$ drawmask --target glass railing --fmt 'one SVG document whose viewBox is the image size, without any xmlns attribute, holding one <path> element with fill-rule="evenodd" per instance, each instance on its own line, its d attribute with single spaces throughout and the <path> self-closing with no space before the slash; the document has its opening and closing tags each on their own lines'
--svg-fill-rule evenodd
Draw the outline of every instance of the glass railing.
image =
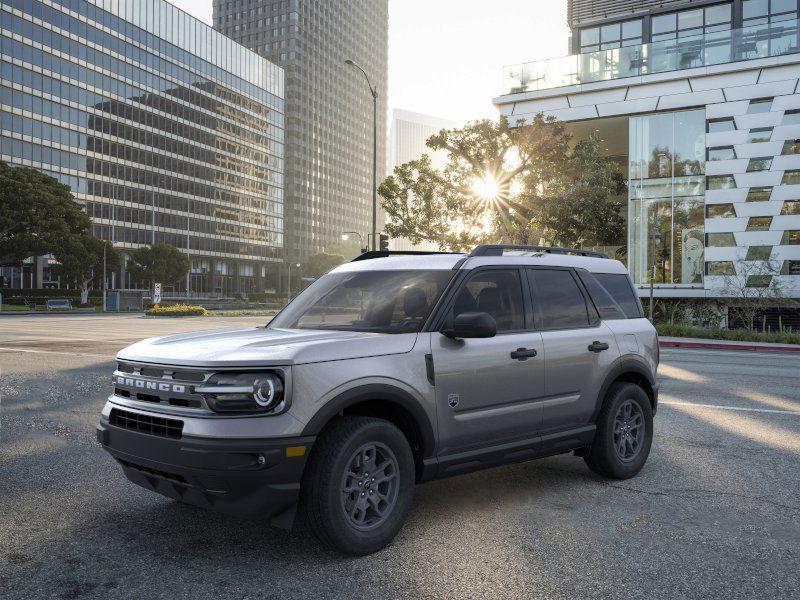
<svg viewBox="0 0 800 600">
<path fill-rule="evenodd" d="M 543 60 L 505 67 L 504 74 L 503 94 L 513 94 L 664 72 L 795 53 L 800 52 L 800 40 L 798 35 L 800 24 L 799 20 L 788 20 L 739 29 L 720 31 L 699 35 Z"/>
</svg>

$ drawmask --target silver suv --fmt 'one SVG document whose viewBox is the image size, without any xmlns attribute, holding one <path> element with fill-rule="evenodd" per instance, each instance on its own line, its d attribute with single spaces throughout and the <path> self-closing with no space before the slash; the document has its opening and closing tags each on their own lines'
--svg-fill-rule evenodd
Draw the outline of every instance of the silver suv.
<svg viewBox="0 0 800 600">
<path fill-rule="evenodd" d="M 391 542 L 410 512 L 415 483 L 498 465 L 569 452 L 584 458 L 590 469 L 606 477 L 625 479 L 640 471 L 650 452 L 658 393 L 655 377 L 658 360 L 657 333 L 645 317 L 623 264 L 599 254 L 579 250 L 517 246 L 479 246 L 471 254 L 371 252 L 333 270 L 306 289 L 265 327 L 205 331 L 143 340 L 118 353 L 113 392 L 103 410 L 97 437 L 132 482 L 171 498 L 230 513 L 269 518 L 274 525 L 291 527 L 298 509 L 314 533 L 329 546 L 349 554 L 369 554 Z"/>
</svg>

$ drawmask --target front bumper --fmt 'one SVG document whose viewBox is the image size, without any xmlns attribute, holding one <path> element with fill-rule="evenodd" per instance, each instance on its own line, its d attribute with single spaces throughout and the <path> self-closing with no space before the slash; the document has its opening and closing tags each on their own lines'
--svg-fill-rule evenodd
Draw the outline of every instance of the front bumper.
<svg viewBox="0 0 800 600">
<path fill-rule="evenodd" d="M 299 497 L 300 483 L 308 455 L 315 438 L 307 437 L 256 439 L 210 439 L 184 436 L 179 439 L 172 439 L 130 430 L 112 425 L 104 419 L 97 427 L 97 440 L 118 461 L 129 480 L 147 489 L 184 502 L 233 515 L 270 518 L 274 526 L 291 527 Z"/>
</svg>

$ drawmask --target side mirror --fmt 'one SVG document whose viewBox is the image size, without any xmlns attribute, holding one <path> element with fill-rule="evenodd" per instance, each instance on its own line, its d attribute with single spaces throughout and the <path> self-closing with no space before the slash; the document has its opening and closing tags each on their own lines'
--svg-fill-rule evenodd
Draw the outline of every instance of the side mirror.
<svg viewBox="0 0 800 600">
<path fill-rule="evenodd" d="M 495 336 L 497 329 L 495 320 L 490 314 L 483 312 L 466 312 L 458 315 L 455 319 L 453 327 L 449 329 L 442 330 L 441 333 L 450 338 L 490 338 Z"/>
</svg>

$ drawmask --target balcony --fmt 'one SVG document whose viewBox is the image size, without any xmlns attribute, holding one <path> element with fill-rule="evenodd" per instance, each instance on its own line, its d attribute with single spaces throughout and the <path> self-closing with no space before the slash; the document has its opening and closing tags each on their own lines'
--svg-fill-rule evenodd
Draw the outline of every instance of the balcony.
<svg viewBox="0 0 800 600">
<path fill-rule="evenodd" d="M 660 73 L 761 58 L 800 53 L 798 34 L 800 23 L 797 19 L 699 35 L 543 60 L 505 67 L 504 74 L 503 95 L 524 93 L 582 84 Z"/>
</svg>

